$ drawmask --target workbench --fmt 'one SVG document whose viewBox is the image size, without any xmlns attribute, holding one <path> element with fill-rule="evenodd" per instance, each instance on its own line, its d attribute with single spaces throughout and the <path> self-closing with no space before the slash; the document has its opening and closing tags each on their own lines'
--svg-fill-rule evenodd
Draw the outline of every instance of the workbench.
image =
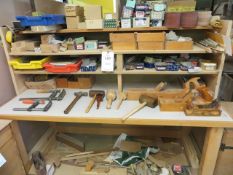
<svg viewBox="0 0 233 175">
<path fill-rule="evenodd" d="M 19 101 L 19 98 L 35 96 L 38 95 L 35 90 L 26 90 L 26 91 L 6 104 L 0 108 L 0 118 L 5 119 L 25 121 L 39 121 L 56 122 L 71 123 L 106 124 L 117 125 L 156 126 L 171 126 L 194 127 L 202 127 L 207 128 L 207 133 L 205 139 L 204 149 L 202 155 L 200 163 L 199 174 L 202 175 L 213 175 L 215 165 L 217 158 L 222 137 L 224 128 L 228 127 L 233 129 L 233 118 L 229 115 L 223 110 L 221 117 L 188 117 L 182 112 L 160 112 L 159 107 L 152 109 L 146 107 L 142 110 L 134 115 L 129 119 L 122 124 L 121 118 L 128 112 L 133 108 L 139 104 L 135 101 L 128 101 L 124 102 L 119 110 L 115 109 L 117 102 L 113 103 L 112 109 L 108 110 L 106 108 L 106 101 L 102 102 L 100 109 L 98 110 L 93 107 L 91 111 L 87 115 L 84 111 L 91 99 L 92 98 L 86 97 L 81 98 L 75 106 L 73 110 L 67 115 L 64 114 L 64 109 L 73 99 L 75 90 L 67 90 L 67 94 L 61 102 L 57 101 L 53 102 L 53 106 L 51 108 L 48 112 L 18 112 L 11 110 L 15 107 L 23 107 Z M 43 96 L 47 96 L 44 93 Z"/>
</svg>

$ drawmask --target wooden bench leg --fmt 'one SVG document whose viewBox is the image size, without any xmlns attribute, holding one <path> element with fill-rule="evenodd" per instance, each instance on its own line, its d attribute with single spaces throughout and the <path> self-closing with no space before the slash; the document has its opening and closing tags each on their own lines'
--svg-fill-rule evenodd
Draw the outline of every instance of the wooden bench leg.
<svg viewBox="0 0 233 175">
<path fill-rule="evenodd" d="M 213 175 L 219 151 L 223 133 L 224 128 L 208 128 L 207 131 L 205 138 L 204 148 L 203 148 L 201 160 L 199 172 L 199 175 Z"/>
</svg>

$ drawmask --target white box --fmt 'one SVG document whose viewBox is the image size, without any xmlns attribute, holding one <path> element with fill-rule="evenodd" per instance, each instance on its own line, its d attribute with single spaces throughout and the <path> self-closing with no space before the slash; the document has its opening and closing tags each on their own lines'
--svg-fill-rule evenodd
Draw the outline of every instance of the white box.
<svg viewBox="0 0 233 175">
<path fill-rule="evenodd" d="M 103 20 L 101 19 L 96 19 L 94 20 L 86 20 L 86 28 L 89 29 L 103 29 L 104 25 L 103 24 Z"/>
<path fill-rule="evenodd" d="M 132 28 L 132 22 L 131 18 L 122 18 L 121 21 L 121 28 Z"/>
<path fill-rule="evenodd" d="M 144 18 L 133 18 L 133 27 L 135 28 L 146 27 L 150 27 L 150 17 L 146 17 Z"/>
</svg>

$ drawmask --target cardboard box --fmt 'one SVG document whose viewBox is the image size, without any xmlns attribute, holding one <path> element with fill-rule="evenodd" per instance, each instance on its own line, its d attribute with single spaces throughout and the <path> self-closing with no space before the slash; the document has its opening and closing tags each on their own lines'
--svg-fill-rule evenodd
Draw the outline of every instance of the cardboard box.
<svg viewBox="0 0 233 175">
<path fill-rule="evenodd" d="M 86 20 L 86 28 L 89 29 L 103 29 L 104 25 L 104 24 L 102 19 L 96 19 L 92 20 Z"/>
<path fill-rule="evenodd" d="M 68 88 L 72 89 L 76 89 L 80 87 L 79 86 L 78 75 L 74 75 L 69 77 L 67 82 Z"/>
<path fill-rule="evenodd" d="M 52 39 L 56 38 L 55 37 L 55 35 L 53 34 L 49 34 L 47 35 L 41 35 L 41 44 L 50 44 Z"/>
<path fill-rule="evenodd" d="M 62 79 L 62 77 L 58 77 L 57 79 L 56 77 L 56 87 L 59 88 L 68 88 L 68 79 L 63 77 Z"/>
<path fill-rule="evenodd" d="M 79 84 L 79 88 L 82 89 L 91 89 L 95 83 L 95 77 L 93 76 L 86 75 L 88 76 L 79 76 L 78 80 Z"/>
<path fill-rule="evenodd" d="M 37 41 L 23 40 L 25 41 L 18 41 L 11 44 L 13 45 L 11 45 L 13 50 L 15 49 L 16 51 L 19 47 L 21 49 L 19 50 L 26 51 L 34 51 L 35 48 L 39 46 L 39 42 Z"/>
<path fill-rule="evenodd" d="M 146 27 L 150 27 L 150 17 L 145 17 L 143 18 L 133 18 L 133 27 L 136 28 Z"/>
<path fill-rule="evenodd" d="M 132 42 L 130 41 L 136 42 L 136 38 L 134 33 L 110 33 L 110 41 L 113 42 L 124 42 L 128 41 L 126 42 Z"/>
<path fill-rule="evenodd" d="M 166 38 L 166 33 L 164 32 L 159 32 L 155 33 L 137 33 L 136 37 L 138 42 L 164 42 Z"/>
<path fill-rule="evenodd" d="M 157 42 L 145 41 L 141 41 L 143 42 L 138 42 L 138 49 L 141 50 L 164 50 L 164 42 Z"/>
<path fill-rule="evenodd" d="M 85 50 L 97 50 L 98 48 L 98 41 L 96 40 L 87 40 L 89 41 L 85 41 Z"/>
<path fill-rule="evenodd" d="M 55 53 L 59 52 L 60 45 L 58 44 L 41 44 L 40 47 L 42 53 Z"/>
<path fill-rule="evenodd" d="M 121 21 L 121 28 L 132 28 L 132 19 L 130 18 L 122 18 Z"/>
<path fill-rule="evenodd" d="M 80 16 L 84 16 L 84 8 L 76 5 L 66 5 L 65 8 L 65 16 L 71 17 Z"/>
<path fill-rule="evenodd" d="M 78 26 L 81 21 L 80 17 L 78 16 L 74 17 L 66 17 L 67 29 L 78 29 Z"/>
<path fill-rule="evenodd" d="M 84 9 L 84 13 L 86 20 L 89 20 L 102 19 L 102 6 L 98 5 L 87 5 L 89 6 L 85 6 Z"/>
<path fill-rule="evenodd" d="M 86 29 L 86 22 L 80 22 L 78 25 L 78 29 Z"/>
<path fill-rule="evenodd" d="M 173 1 L 167 2 L 167 12 L 191 12 L 195 11 L 196 5 L 196 1 L 194 0 L 177 0 Z"/>
<path fill-rule="evenodd" d="M 193 48 L 193 41 L 184 41 L 180 42 L 176 41 L 166 41 L 165 45 L 165 49 L 168 50 L 192 50 Z"/>
<path fill-rule="evenodd" d="M 137 44 L 135 40 L 135 42 L 133 41 L 122 41 L 120 42 L 112 42 L 112 49 L 115 50 L 137 50 Z"/>
</svg>

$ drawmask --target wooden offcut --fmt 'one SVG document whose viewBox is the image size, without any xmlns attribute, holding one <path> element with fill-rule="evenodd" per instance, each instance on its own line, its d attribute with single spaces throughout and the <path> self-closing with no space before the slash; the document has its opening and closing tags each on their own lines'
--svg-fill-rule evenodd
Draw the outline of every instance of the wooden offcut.
<svg viewBox="0 0 233 175">
<path fill-rule="evenodd" d="M 65 134 L 60 133 L 56 135 L 56 140 L 61 142 L 67 145 L 77 149 L 78 150 L 82 152 L 85 151 L 85 144 L 82 142 L 78 140 L 77 139 Z"/>
</svg>

